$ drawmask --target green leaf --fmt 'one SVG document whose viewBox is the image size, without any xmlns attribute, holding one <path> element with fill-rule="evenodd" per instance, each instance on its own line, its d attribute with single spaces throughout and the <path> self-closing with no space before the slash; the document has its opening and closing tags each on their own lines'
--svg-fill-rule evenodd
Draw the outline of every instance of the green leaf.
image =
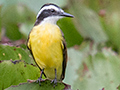
<svg viewBox="0 0 120 90">
<path fill-rule="evenodd" d="M 4 45 L 0 45 L 0 60 L 14 60 L 12 61 L 17 60 L 23 60 L 28 63 L 30 64 L 34 63 L 32 64 L 36 64 L 32 61 L 34 60 L 32 59 L 29 52 L 19 47 L 12 46 Z M 30 56 L 30 57 L 29 58 L 29 56 Z"/>
<path fill-rule="evenodd" d="M 79 50 L 76 50 L 72 48 L 69 48 L 68 51 L 68 61 L 66 70 L 66 74 L 65 77 L 64 82 L 70 84 L 72 89 L 73 89 L 73 86 L 71 85 L 73 85 L 75 80 L 77 79 L 78 75 L 76 71 L 82 63 L 82 60 L 84 56 L 83 55 L 80 51 L 79 53 Z M 74 90 L 76 90 L 75 88 Z"/>
<path fill-rule="evenodd" d="M 1 17 L 2 19 L 1 14 L 1 10 L 2 6 L 0 6 L 0 41 L 2 36 L 1 30 L 2 28 L 2 24 Z"/>
<path fill-rule="evenodd" d="M 56 86 L 53 85 L 53 82 L 52 84 L 50 80 L 45 80 L 47 81 L 42 81 L 40 86 L 39 84 L 34 82 L 32 83 L 24 83 L 20 85 L 16 86 L 13 86 L 6 89 L 4 90 L 63 90 L 65 86 L 63 85 L 65 84 L 59 83 L 58 82 Z"/>
<path fill-rule="evenodd" d="M 15 61 L 17 62 L 9 61 L 1 61 L 0 64 L 0 90 L 4 89 L 11 86 L 12 85 L 18 85 L 18 84 L 23 82 L 27 82 L 27 79 L 30 79 L 34 80 L 39 79 L 37 78 L 41 75 L 40 74 L 39 68 L 35 67 L 36 66 L 26 64 L 22 61 Z"/>
<path fill-rule="evenodd" d="M 116 88 L 119 90 L 120 90 L 120 85 Z"/>
<path fill-rule="evenodd" d="M 120 69 L 119 71 L 120 65 L 120 61 L 119 57 L 115 52 L 110 49 L 103 48 L 102 51 L 98 51 L 94 54 L 90 54 L 87 52 L 85 53 L 82 49 L 82 54 L 80 49 L 80 51 L 77 50 L 77 51 L 73 49 L 69 49 L 68 51 L 69 57 L 68 64 L 66 72 L 66 75 L 65 82 L 71 85 L 73 90 L 79 89 L 82 90 L 98 90 L 104 88 L 106 90 L 115 90 L 120 83 Z"/>
<path fill-rule="evenodd" d="M 6 35 L 9 39 L 14 40 L 18 40 L 22 38 L 22 36 L 20 32 L 19 31 L 19 27 L 15 24 L 8 23 L 6 27 Z M 8 24 L 9 24 L 9 25 L 8 26 Z"/>
<path fill-rule="evenodd" d="M 62 31 L 63 31 L 65 39 L 67 43 L 67 47 L 70 47 L 76 45 L 80 45 L 83 40 L 83 39 L 76 29 L 71 18 L 64 18 L 60 20 L 59 19 L 58 24 L 59 26 Z"/>
<path fill-rule="evenodd" d="M 119 28 L 120 22 L 119 23 L 120 19 L 119 16 L 120 18 L 119 8 L 117 12 L 117 10 L 115 11 L 108 12 L 108 14 L 111 16 L 106 16 L 106 18 L 104 19 L 102 19 L 104 28 L 106 29 L 106 33 L 108 34 L 110 42 L 111 47 L 112 46 L 120 52 L 120 38 L 119 40 L 120 36 L 120 26 Z"/>
<path fill-rule="evenodd" d="M 96 42 L 94 43 L 99 43 L 107 41 L 108 38 L 107 37 L 101 25 L 98 15 L 92 10 L 88 8 L 82 4 L 77 3 L 79 2 L 74 2 L 74 0 L 71 4 L 72 6 L 70 7 L 70 11 L 75 17 L 75 24 L 77 29 L 82 36 L 86 39 L 88 38 L 93 40 L 94 41 Z"/>
<path fill-rule="evenodd" d="M 25 5 L 19 4 L 11 4 L 13 5 L 9 5 L 4 8 L 2 8 L 2 10 L 1 14 L 2 20 L 1 19 L 2 23 L 2 27 L 4 27 L 6 36 L 10 39 L 13 40 L 17 40 L 23 38 L 23 35 L 21 34 L 25 34 L 22 32 L 28 32 L 28 28 L 29 29 L 28 27 L 25 31 L 21 30 L 21 25 L 22 27 L 23 23 L 27 23 L 26 28 L 29 24 L 30 27 L 32 27 L 34 22 L 35 22 L 35 13 L 27 8 Z M 26 38 L 26 33 L 25 36 Z"/>
</svg>

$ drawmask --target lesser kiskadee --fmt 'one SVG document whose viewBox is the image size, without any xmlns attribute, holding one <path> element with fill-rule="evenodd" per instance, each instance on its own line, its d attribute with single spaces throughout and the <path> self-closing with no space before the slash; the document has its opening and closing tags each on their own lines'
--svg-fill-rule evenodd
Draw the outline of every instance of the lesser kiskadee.
<svg viewBox="0 0 120 90">
<path fill-rule="evenodd" d="M 39 79 L 36 81 L 40 83 L 42 79 L 42 75 L 43 73 L 45 77 L 52 80 L 56 85 L 57 81 L 61 81 L 63 80 L 65 76 L 65 72 L 67 60 L 67 52 L 66 45 L 63 32 L 60 29 L 56 24 L 56 23 L 60 18 L 67 17 L 73 17 L 73 15 L 66 13 L 59 7 L 57 5 L 53 4 L 49 3 L 51 4 L 46 4 L 42 6 L 36 18 L 37 18 L 33 28 L 29 34 L 29 36 L 27 44 L 28 48 L 33 56 L 34 60 L 40 69 L 41 70 L 41 74 Z"/>
</svg>

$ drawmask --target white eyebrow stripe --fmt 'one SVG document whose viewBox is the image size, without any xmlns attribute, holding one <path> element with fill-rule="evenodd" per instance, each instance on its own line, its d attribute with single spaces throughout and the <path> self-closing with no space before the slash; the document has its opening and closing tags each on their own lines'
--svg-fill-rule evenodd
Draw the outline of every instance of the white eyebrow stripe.
<svg viewBox="0 0 120 90">
<path fill-rule="evenodd" d="M 48 5 L 50 6 L 46 6 L 41 9 L 38 13 L 36 17 L 37 19 L 38 17 L 41 13 L 43 10 L 54 9 L 57 11 L 65 12 L 62 10 L 62 9 L 52 5 Z"/>
<path fill-rule="evenodd" d="M 41 9 L 38 13 L 36 18 L 38 18 L 38 17 L 41 13 L 43 10 L 52 9 L 56 9 L 54 10 L 59 11 L 59 8 L 56 7 L 52 5 L 48 5 L 50 6 L 46 6 Z M 63 11 L 63 10 L 62 9 L 62 11 Z"/>
</svg>

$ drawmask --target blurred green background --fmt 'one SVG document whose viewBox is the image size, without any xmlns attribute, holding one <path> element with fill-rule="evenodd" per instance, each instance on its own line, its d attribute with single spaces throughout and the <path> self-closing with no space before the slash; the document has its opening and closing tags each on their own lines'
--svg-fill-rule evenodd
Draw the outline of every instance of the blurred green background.
<svg viewBox="0 0 120 90">
<path fill-rule="evenodd" d="M 36 18 L 36 16 L 42 5 L 46 3 L 52 3 L 56 4 L 62 8 L 62 9 L 71 14 L 75 17 L 71 19 L 69 18 L 64 18 L 58 21 L 57 23 L 61 29 L 64 33 L 67 44 L 68 50 L 68 62 L 66 72 L 66 76 L 64 82 L 71 85 L 72 89 L 75 90 L 77 89 L 82 90 L 102 90 L 103 88 L 106 90 L 116 90 L 120 83 L 120 0 L 30 0 L 0 0 L 0 56 L 0 61 L 13 60 L 11 61 L 19 60 L 23 60 L 29 64 L 27 65 L 35 64 L 32 59 L 29 52 L 26 47 L 26 41 L 28 37 L 28 35 L 32 28 L 35 22 Z M 3 81 L 0 82 L 0 88 L 6 88 L 12 85 L 18 85 L 18 84 L 23 82 L 23 81 L 12 83 L 11 82 L 11 78 L 8 85 L 4 86 L 3 85 L 4 79 L 2 79 Z M 1 78 L 5 78 L 8 76 L 4 75 L 2 73 L 6 73 L 6 69 L 2 68 L 0 68 Z M 17 49 L 17 54 L 14 49 L 12 49 L 16 47 L 10 47 L 13 46 L 20 46 L 21 50 Z M 25 81 L 30 78 L 30 74 L 28 74 L 28 77 L 26 77 Z M 37 76 L 34 78 L 32 77 L 31 79 L 36 79 L 39 77 Z M 5 64 L 1 63 L 0 63 L 1 67 Z M 25 54 L 20 54 L 25 51 Z M 9 55 L 7 56 L 4 55 Z"/>
</svg>

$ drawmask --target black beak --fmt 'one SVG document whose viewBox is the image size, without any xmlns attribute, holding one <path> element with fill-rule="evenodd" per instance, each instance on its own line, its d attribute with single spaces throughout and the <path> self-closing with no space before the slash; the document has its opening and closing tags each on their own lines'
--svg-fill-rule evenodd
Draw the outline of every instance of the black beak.
<svg viewBox="0 0 120 90">
<path fill-rule="evenodd" d="M 59 16 L 62 16 L 69 17 L 73 18 L 74 16 L 68 13 L 64 12 Z"/>
</svg>

